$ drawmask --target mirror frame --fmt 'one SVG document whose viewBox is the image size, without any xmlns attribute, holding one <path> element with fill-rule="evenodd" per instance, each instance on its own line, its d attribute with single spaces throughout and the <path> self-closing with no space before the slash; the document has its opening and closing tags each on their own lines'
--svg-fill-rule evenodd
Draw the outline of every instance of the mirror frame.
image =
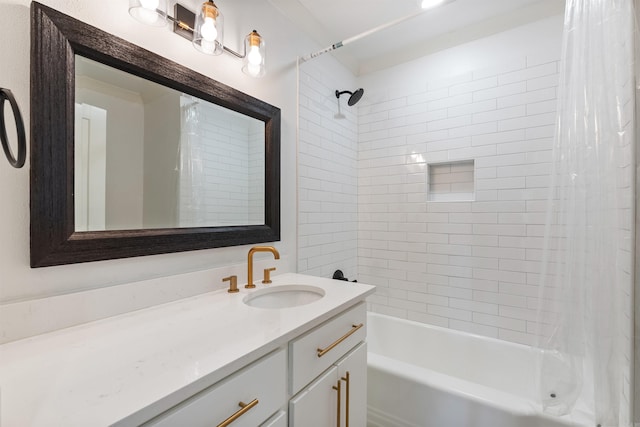
<svg viewBox="0 0 640 427">
<path fill-rule="evenodd" d="M 31 267 L 39 267 L 249 244 L 280 241 L 280 159 L 281 113 L 280 109 L 135 45 L 34 1 L 31 8 L 31 122 L 30 159 Z M 83 232 L 76 232 L 74 224 L 74 138 L 75 58 L 76 54 L 205 100 L 265 122 L 265 224 L 215 227 L 173 228 Z"/>
</svg>

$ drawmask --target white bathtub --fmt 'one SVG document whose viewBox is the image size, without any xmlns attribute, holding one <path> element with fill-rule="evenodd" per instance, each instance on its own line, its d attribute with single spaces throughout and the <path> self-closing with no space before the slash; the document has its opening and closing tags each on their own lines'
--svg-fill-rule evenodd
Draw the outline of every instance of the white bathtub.
<svg viewBox="0 0 640 427">
<path fill-rule="evenodd" d="M 368 427 L 551 427 L 586 426 L 586 423 L 554 418 L 541 414 L 540 405 L 535 403 L 535 353 L 530 347 L 373 313 L 368 313 Z"/>
</svg>

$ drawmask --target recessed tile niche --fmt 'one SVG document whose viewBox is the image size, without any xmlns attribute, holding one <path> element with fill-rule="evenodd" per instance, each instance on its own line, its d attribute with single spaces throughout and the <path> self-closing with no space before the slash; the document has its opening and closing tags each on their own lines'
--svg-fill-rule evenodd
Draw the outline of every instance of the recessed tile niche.
<svg viewBox="0 0 640 427">
<path fill-rule="evenodd" d="M 474 164 L 474 160 L 466 160 L 453 162 L 428 164 L 428 184 L 427 201 L 473 201 L 475 196 Z"/>
</svg>

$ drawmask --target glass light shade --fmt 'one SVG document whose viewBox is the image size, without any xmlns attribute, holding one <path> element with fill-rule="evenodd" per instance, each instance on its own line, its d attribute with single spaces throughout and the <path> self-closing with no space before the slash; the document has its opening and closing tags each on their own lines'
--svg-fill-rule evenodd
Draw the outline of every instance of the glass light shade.
<svg viewBox="0 0 640 427">
<path fill-rule="evenodd" d="M 167 19 L 167 0 L 129 0 L 129 14 L 134 18 L 141 23 L 148 25 L 161 27 L 166 25 Z"/>
<path fill-rule="evenodd" d="M 244 73 L 253 77 L 261 77 L 265 75 L 266 71 L 265 64 L 266 52 L 264 40 L 255 30 L 245 37 L 244 45 L 245 51 L 245 56 L 243 60 L 243 65 L 242 70 Z"/>
<path fill-rule="evenodd" d="M 202 4 L 196 14 L 195 25 L 193 37 L 193 44 L 196 49 L 203 53 L 211 55 L 220 55 L 223 51 L 223 42 L 224 20 L 223 16 L 215 4 L 212 0 L 208 0 Z"/>
</svg>

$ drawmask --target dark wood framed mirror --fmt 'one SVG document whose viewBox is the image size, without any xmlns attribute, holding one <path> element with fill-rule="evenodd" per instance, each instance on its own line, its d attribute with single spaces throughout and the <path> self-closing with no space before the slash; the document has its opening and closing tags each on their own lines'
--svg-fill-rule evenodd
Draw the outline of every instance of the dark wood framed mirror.
<svg viewBox="0 0 640 427">
<path fill-rule="evenodd" d="M 162 57 L 38 3 L 34 2 L 31 7 L 31 142 L 30 159 L 31 267 L 39 267 L 258 243 L 280 241 L 280 160 L 281 114 L 280 109 Z M 260 163 L 260 214 L 257 221 L 230 225 L 212 224 L 189 226 L 178 223 L 171 226 L 153 225 L 146 228 L 145 221 L 134 223 L 142 226 L 79 229 L 76 219 L 76 172 L 74 165 L 76 158 L 77 109 L 76 62 L 80 57 L 86 62 L 98 64 L 161 86 L 210 105 L 227 109 L 234 115 L 258 121 L 264 132 L 263 146 L 264 168 Z"/>
</svg>

